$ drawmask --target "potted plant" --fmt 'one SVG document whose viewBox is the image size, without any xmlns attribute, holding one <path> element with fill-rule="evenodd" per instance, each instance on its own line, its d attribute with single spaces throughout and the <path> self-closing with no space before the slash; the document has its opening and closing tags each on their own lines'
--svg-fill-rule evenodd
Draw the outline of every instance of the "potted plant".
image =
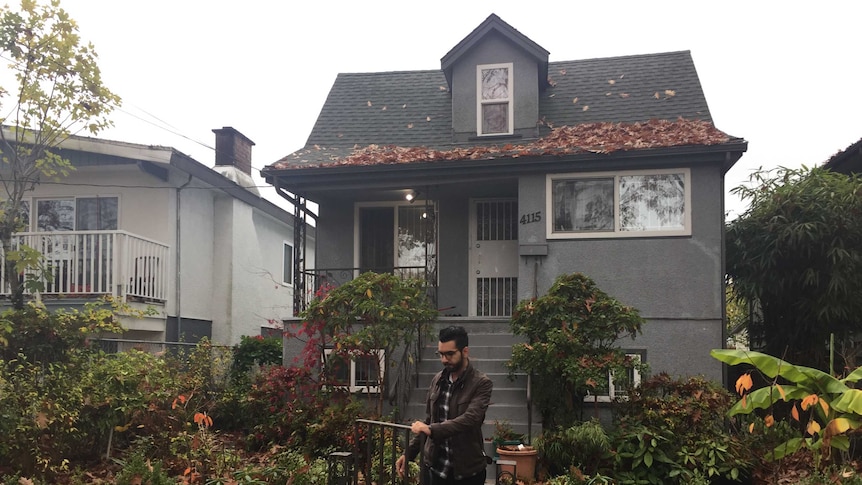
<svg viewBox="0 0 862 485">
<path fill-rule="evenodd" d="M 535 471 L 538 458 L 538 452 L 534 447 L 520 443 L 518 444 L 508 444 L 499 446 L 496 451 L 498 455 L 498 460 L 515 462 L 515 466 L 504 464 L 500 464 L 500 471 L 504 474 L 516 475 L 517 480 L 521 480 L 525 483 L 532 483 L 535 479 Z"/>
<path fill-rule="evenodd" d="M 524 435 L 516 433 L 508 420 L 494 420 L 494 432 L 490 439 L 493 445 L 495 458 L 497 456 L 496 449 L 505 445 L 515 445 L 522 444 L 524 440 Z"/>
</svg>

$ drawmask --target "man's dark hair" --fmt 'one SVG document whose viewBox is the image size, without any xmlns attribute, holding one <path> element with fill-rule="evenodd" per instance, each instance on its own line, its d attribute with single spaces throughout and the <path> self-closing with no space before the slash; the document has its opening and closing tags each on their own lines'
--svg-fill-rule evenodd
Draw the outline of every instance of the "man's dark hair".
<svg viewBox="0 0 862 485">
<path fill-rule="evenodd" d="M 469 340 L 467 332 L 462 326 L 451 326 L 440 330 L 439 335 L 439 341 L 443 343 L 454 340 L 457 348 L 462 349 L 469 345 Z"/>
</svg>

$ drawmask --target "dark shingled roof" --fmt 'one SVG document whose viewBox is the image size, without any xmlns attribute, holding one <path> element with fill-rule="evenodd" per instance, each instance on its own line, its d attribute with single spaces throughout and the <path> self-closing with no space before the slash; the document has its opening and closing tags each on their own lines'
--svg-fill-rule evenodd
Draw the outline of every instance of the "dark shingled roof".
<svg viewBox="0 0 862 485">
<path fill-rule="evenodd" d="M 856 142 L 845 149 L 837 153 L 824 163 L 823 167 L 836 172 L 848 174 L 854 173 L 858 173 L 862 174 L 862 139 Z"/>
<path fill-rule="evenodd" d="M 420 146 L 442 149 L 465 145 L 453 145 L 451 99 L 443 70 L 339 74 L 304 148 L 283 158 L 267 169 L 313 165 L 349 155 L 355 147 L 374 145 Z M 548 74 L 550 86 L 539 94 L 539 136 L 547 134 L 551 128 L 598 122 L 641 122 L 653 119 L 674 120 L 679 118 L 712 121 L 690 52 L 674 52 L 555 62 L 549 63 Z"/>
</svg>

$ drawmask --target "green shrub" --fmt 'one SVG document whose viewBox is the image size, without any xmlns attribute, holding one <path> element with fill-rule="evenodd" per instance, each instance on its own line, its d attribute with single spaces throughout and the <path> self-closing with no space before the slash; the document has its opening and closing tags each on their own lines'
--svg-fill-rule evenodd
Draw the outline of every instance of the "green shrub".
<svg viewBox="0 0 862 485">
<path fill-rule="evenodd" d="M 539 451 L 543 465 L 552 476 L 567 473 L 573 466 L 583 473 L 597 473 L 606 459 L 611 448 L 610 439 L 599 421 L 595 419 L 563 429 L 546 430 L 537 439 L 535 445 Z"/>
<path fill-rule="evenodd" d="M 607 388 L 608 375 L 625 376 L 633 369 L 644 370 L 642 365 L 627 357 L 624 351 L 619 348 L 619 340 L 626 335 L 633 338 L 640 332 L 643 319 L 637 310 L 623 304 L 600 289 L 591 278 L 579 273 L 559 275 L 545 296 L 519 302 L 512 315 L 511 328 L 514 334 L 527 337 L 528 341 L 513 346 L 511 359 L 506 363 L 512 377 L 517 370 L 531 374 L 534 398 L 542 415 L 543 428 L 569 427 L 582 420 L 584 398 L 588 393 Z"/>
<path fill-rule="evenodd" d="M 283 342 L 281 337 L 241 336 L 241 340 L 239 344 L 235 345 L 233 349 L 233 365 L 231 370 L 231 374 L 234 379 L 243 379 L 247 378 L 249 372 L 256 366 L 279 365 L 282 363 L 282 352 Z"/>
<path fill-rule="evenodd" d="M 173 485 L 178 483 L 173 479 L 162 469 L 162 464 L 158 461 L 153 462 L 152 460 L 146 458 L 144 454 L 139 452 L 134 452 L 129 457 L 124 460 L 116 460 L 122 467 L 121 471 L 116 475 L 115 480 L 116 485 Z"/>
<path fill-rule="evenodd" d="M 613 437 L 615 475 L 623 483 L 648 483 L 655 484 L 678 483 L 688 484 L 702 476 L 711 479 L 722 477 L 736 480 L 751 468 L 750 453 L 737 436 L 730 432 L 725 416 L 734 399 L 725 389 L 700 377 L 673 379 L 666 374 L 657 374 L 628 392 L 626 399 L 617 404 Z"/>
</svg>

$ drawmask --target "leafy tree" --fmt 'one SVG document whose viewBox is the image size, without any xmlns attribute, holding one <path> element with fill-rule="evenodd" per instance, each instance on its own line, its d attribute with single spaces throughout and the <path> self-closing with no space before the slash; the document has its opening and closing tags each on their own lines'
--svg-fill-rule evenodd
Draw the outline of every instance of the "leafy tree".
<svg viewBox="0 0 862 485">
<path fill-rule="evenodd" d="M 750 324 L 749 333 L 752 345 L 769 354 L 781 356 L 804 365 L 827 368 L 830 333 L 843 347 L 847 367 L 856 367 L 855 356 L 859 349 L 852 346 L 852 338 L 862 321 L 862 190 L 862 179 L 857 175 L 848 176 L 823 169 L 803 167 L 799 169 L 758 170 L 751 177 L 752 185 L 736 187 L 733 192 L 750 203 L 748 210 L 729 225 L 727 232 L 727 273 L 735 292 L 755 305 L 757 315 Z"/>
<path fill-rule="evenodd" d="M 323 366 L 324 376 L 339 362 L 347 362 L 351 359 L 360 359 L 375 366 L 370 375 L 383 376 L 375 352 L 383 350 L 387 359 L 397 364 L 398 368 L 389 373 L 387 390 L 391 402 L 405 405 L 409 388 L 409 369 L 418 350 L 421 340 L 428 332 L 428 324 L 438 315 L 426 295 L 426 281 L 417 278 L 405 279 L 390 273 L 365 272 L 354 279 L 321 295 L 312 301 L 302 316 L 307 335 L 317 334 L 318 337 L 309 339 L 304 350 L 307 359 L 323 355 L 324 348 L 329 347 L 335 349 Z M 378 415 L 382 410 L 384 393 L 379 393 L 377 408 Z M 399 357 L 390 360 L 396 351 L 400 351 Z M 307 360 L 306 366 L 311 367 L 316 363 Z M 384 383 L 378 381 L 377 386 L 382 387 Z"/>
<path fill-rule="evenodd" d="M 120 98 L 103 86 L 95 52 L 92 45 L 83 43 L 78 34 L 77 24 L 60 6 L 59 0 L 40 5 L 34 0 L 21 0 L 20 9 L 15 10 L 7 6 L 0 8 L 0 55 L 8 61 L 7 70 L 14 75 L 14 88 L 10 90 L 0 86 L 0 131 L 0 150 L 2 154 L 2 183 L 6 197 L 0 204 L 0 243 L 6 257 L 2 275 L 10 287 L 14 307 L 23 308 L 24 281 L 19 280 L 19 274 L 35 265 L 38 260 L 32 249 L 22 248 L 13 243 L 12 234 L 24 228 L 26 222 L 22 200 L 43 178 L 54 178 L 66 175 L 73 168 L 69 161 L 61 157 L 56 148 L 72 134 L 84 131 L 94 135 L 112 123 L 106 117 L 120 102 Z"/>
<path fill-rule="evenodd" d="M 636 309 L 624 305 L 597 287 L 593 280 L 581 273 L 559 275 L 545 296 L 524 300 L 518 304 L 512 316 L 511 325 L 514 334 L 528 337 L 528 342 L 513 345 L 513 354 L 507 365 L 511 373 L 521 369 L 533 375 L 533 391 L 542 414 L 544 429 L 570 426 L 582 419 L 583 400 L 588 393 L 607 390 L 609 373 L 613 373 L 620 382 L 635 368 L 643 370 L 643 366 L 627 356 L 618 345 L 619 338 L 627 335 L 633 338 L 640 332 L 643 320 Z"/>
</svg>

